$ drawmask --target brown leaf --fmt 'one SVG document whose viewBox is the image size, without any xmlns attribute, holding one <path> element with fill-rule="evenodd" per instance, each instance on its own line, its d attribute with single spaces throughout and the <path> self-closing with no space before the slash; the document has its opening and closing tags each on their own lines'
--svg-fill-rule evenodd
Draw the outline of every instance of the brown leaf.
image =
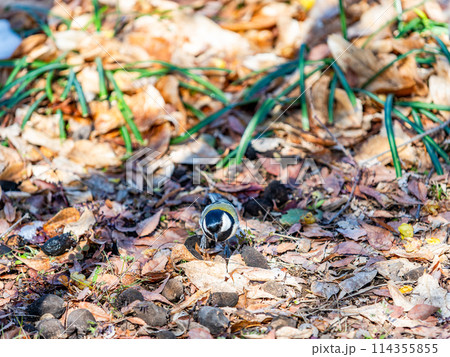
<svg viewBox="0 0 450 357">
<path fill-rule="evenodd" d="M 339 244 L 335 247 L 334 253 L 340 255 L 359 255 L 368 256 L 369 254 L 361 245 L 355 242 L 351 241 L 347 241 Z"/>
<path fill-rule="evenodd" d="M 213 339 L 213 338 L 209 331 L 205 328 L 199 328 L 194 328 L 189 330 L 188 335 L 190 339 Z"/>
<path fill-rule="evenodd" d="M 426 185 L 422 182 L 417 180 L 413 180 L 408 183 L 408 187 L 409 191 L 413 194 L 423 203 L 425 203 L 427 199 L 427 189 Z"/>
<path fill-rule="evenodd" d="M 390 201 L 388 197 L 384 194 L 377 191 L 367 186 L 361 185 L 358 186 L 358 187 L 361 193 L 365 194 L 372 197 L 376 199 L 379 204 L 384 208 L 388 205 Z"/>
<path fill-rule="evenodd" d="M 160 209 L 160 210 L 150 217 L 138 223 L 136 231 L 137 234 L 142 237 L 150 234 L 155 230 L 158 225 L 160 221 L 160 219 L 163 209 Z"/>
<path fill-rule="evenodd" d="M 95 284 L 99 286 L 101 290 L 110 290 L 116 287 L 120 280 L 119 278 L 114 275 L 106 273 L 99 276 L 98 277 Z"/>
<path fill-rule="evenodd" d="M 172 306 L 174 305 L 163 296 L 159 293 L 153 291 L 149 291 L 144 289 L 141 287 L 136 287 L 136 288 L 143 296 L 146 301 L 159 301 Z"/>
<path fill-rule="evenodd" d="M 171 256 L 171 260 L 172 260 L 174 264 L 176 264 L 180 261 L 184 260 L 185 261 L 190 261 L 197 260 L 197 258 L 193 256 L 191 252 L 188 250 L 184 244 L 176 244 L 172 249 Z"/>
<path fill-rule="evenodd" d="M 346 295 L 351 293 L 357 291 L 369 283 L 374 279 L 377 274 L 376 269 L 371 271 L 362 271 L 354 275 L 354 276 L 339 283 L 339 286 L 341 289 L 338 299 L 340 299 Z"/>
<path fill-rule="evenodd" d="M 51 265 L 48 257 L 36 257 L 31 259 L 16 257 L 17 259 L 21 261 L 30 268 L 35 270 L 39 272 L 40 271 L 46 271 L 50 269 Z"/>
<path fill-rule="evenodd" d="M 332 232 L 327 231 L 321 228 L 318 224 L 314 223 L 314 224 L 305 225 L 303 228 L 302 236 L 309 237 L 309 238 L 314 237 L 328 237 L 332 238 L 334 236 Z"/>
<path fill-rule="evenodd" d="M 146 324 L 147 323 L 143 320 L 137 317 L 128 317 L 125 319 L 132 323 L 140 326 L 145 326 Z"/>
<path fill-rule="evenodd" d="M 79 308 L 88 310 L 92 313 L 96 320 L 97 321 L 111 321 L 111 315 L 107 313 L 100 307 L 92 303 L 86 302 L 80 302 L 78 305 Z"/>
<path fill-rule="evenodd" d="M 43 229 L 49 236 L 53 236 L 59 233 L 59 229 L 68 224 L 78 221 L 80 218 L 80 214 L 77 209 L 73 208 L 74 207 L 70 207 L 64 209 L 57 213 L 57 214 L 44 224 Z"/>
<path fill-rule="evenodd" d="M 180 304 L 174 307 L 170 312 L 171 316 L 183 310 L 188 307 L 192 306 L 199 300 L 208 295 L 209 289 L 205 290 L 199 289 L 192 295 Z"/>
<path fill-rule="evenodd" d="M 416 319 L 419 320 L 425 320 L 430 316 L 439 310 L 439 307 L 434 306 L 426 304 L 417 304 L 408 312 L 407 317 L 414 320 Z"/>
<path fill-rule="evenodd" d="M 150 260 L 143 266 L 141 274 L 144 275 L 151 273 L 156 273 L 163 272 L 168 260 L 167 256 L 162 256 L 161 256 L 155 259 L 151 260 Z"/>
<path fill-rule="evenodd" d="M 363 222 L 361 224 L 367 233 L 367 239 L 369 243 L 374 249 L 381 250 L 388 250 L 392 248 L 394 237 L 392 233 L 380 227 L 370 225 Z"/>
<path fill-rule="evenodd" d="M 280 244 L 279 244 L 276 249 L 277 249 L 277 253 L 280 254 L 287 252 L 285 251 L 295 250 L 297 246 L 296 243 L 290 242 L 284 242 Z"/>
<path fill-rule="evenodd" d="M 156 234 L 152 237 L 147 237 L 139 239 L 135 241 L 135 245 L 146 245 L 150 248 L 159 249 L 163 247 L 167 247 L 179 243 L 184 243 L 184 242 L 188 235 L 188 233 L 185 229 L 179 228 L 169 228 L 160 235 Z"/>
</svg>

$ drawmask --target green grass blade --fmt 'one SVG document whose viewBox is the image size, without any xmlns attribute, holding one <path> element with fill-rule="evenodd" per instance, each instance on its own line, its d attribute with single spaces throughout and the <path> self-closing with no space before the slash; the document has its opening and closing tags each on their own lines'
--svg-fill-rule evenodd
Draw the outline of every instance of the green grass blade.
<svg viewBox="0 0 450 357">
<path fill-rule="evenodd" d="M 423 109 L 419 109 L 419 112 L 427 117 L 431 120 L 437 123 L 442 124 L 443 124 L 443 121 L 440 119 L 434 114 L 427 110 Z M 449 136 L 450 134 L 450 128 L 446 127 L 444 129 Z"/>
<path fill-rule="evenodd" d="M 432 37 L 436 40 L 436 41 L 441 49 L 443 53 L 449 62 L 450 64 L 450 53 L 447 47 L 439 37 L 435 36 Z"/>
<path fill-rule="evenodd" d="M 120 129 L 120 133 L 124 141 L 125 146 L 127 154 L 131 154 L 133 152 L 131 138 L 126 126 L 121 126 Z"/>
<path fill-rule="evenodd" d="M 339 15 L 341 27 L 342 35 L 346 41 L 348 37 L 347 34 L 347 26 L 346 19 L 345 8 L 343 2 L 343 0 L 339 0 Z"/>
<path fill-rule="evenodd" d="M 339 81 L 346 92 L 353 107 L 354 108 L 358 107 L 357 106 L 356 96 L 355 95 L 346 79 L 344 74 L 338 65 L 335 61 L 332 65 L 333 69 L 334 69 Z"/>
<path fill-rule="evenodd" d="M 386 99 L 384 108 L 385 114 L 385 123 L 388 139 L 394 166 L 397 178 L 402 176 L 401 164 L 396 145 L 395 141 L 395 137 L 393 123 L 392 119 L 393 99 L 393 94 L 389 94 Z"/>
<path fill-rule="evenodd" d="M 87 117 L 89 114 L 89 110 L 85 96 L 82 88 L 80 83 L 77 79 L 76 76 L 74 76 L 73 83 L 74 86 L 78 96 L 78 100 L 80 104 L 81 108 L 82 115 L 83 117 Z"/>
<path fill-rule="evenodd" d="M 306 98 L 305 71 L 304 73 L 305 68 L 305 64 L 306 44 L 302 44 L 300 48 L 299 55 L 299 65 L 298 63 L 300 81 L 299 82 L 300 90 L 301 115 L 302 129 L 309 132 L 310 128 L 308 110 Z"/>
<path fill-rule="evenodd" d="M 435 151 L 430 144 L 426 140 L 422 140 L 424 144 L 432 162 L 435 169 L 438 175 L 442 175 L 443 174 L 443 170 L 438 157 Z M 414 108 L 412 111 L 412 115 L 414 120 L 417 125 L 423 129 L 423 126 L 419 116 L 416 110 Z"/>
<path fill-rule="evenodd" d="M 65 126 L 65 122 L 63 116 L 62 110 L 60 109 L 59 108 L 56 112 L 58 116 L 59 130 L 59 136 L 62 141 L 66 139 L 67 137 Z"/>
<path fill-rule="evenodd" d="M 338 79 L 336 74 L 334 74 L 332 79 L 330 83 L 330 89 L 328 101 L 328 116 L 329 116 L 328 121 L 331 125 L 334 121 L 334 105 L 335 93 L 337 85 L 337 81 Z"/>
<path fill-rule="evenodd" d="M 229 102 L 224 92 L 207 80 L 198 75 L 193 73 L 189 70 L 172 66 L 175 70 L 198 83 L 206 88 L 214 95 L 215 99 L 219 100 L 223 103 L 227 103 Z"/>
<path fill-rule="evenodd" d="M 101 101 L 106 99 L 108 97 L 108 93 L 106 83 L 103 65 L 102 66 L 102 61 L 100 57 L 96 57 L 95 61 L 99 78 L 99 98 Z"/>
<path fill-rule="evenodd" d="M 51 103 L 55 102 L 54 101 L 54 98 L 52 88 L 52 83 L 55 72 L 54 70 L 53 70 L 49 72 L 46 79 L 46 84 L 45 88 L 46 94 Z"/>
<path fill-rule="evenodd" d="M 47 96 L 45 92 L 42 96 L 35 100 L 35 101 L 30 107 L 24 117 L 21 126 L 21 127 L 23 130 L 26 124 L 29 120 L 33 112 L 36 110 L 43 100 L 47 98 Z"/>
<path fill-rule="evenodd" d="M 245 91 L 243 98 L 244 100 L 248 100 L 254 97 L 257 93 L 261 92 L 264 88 L 268 87 L 275 79 L 289 74 L 293 72 L 297 69 L 298 64 L 296 60 L 288 62 L 283 64 L 276 67 L 276 69 L 257 81 L 252 87 Z"/>
<path fill-rule="evenodd" d="M 181 81 L 180 80 L 179 85 L 180 87 L 188 89 L 196 92 L 201 93 L 210 97 L 213 99 L 218 100 L 223 103 L 228 105 L 228 101 L 223 99 L 224 98 L 219 97 L 213 92 L 205 88 L 200 87 Z"/>
<path fill-rule="evenodd" d="M 415 9 L 416 8 L 422 5 L 429 0 L 422 0 L 422 1 L 418 3 L 413 5 L 413 6 L 403 10 L 401 14 L 397 15 L 392 19 L 389 20 L 384 24 L 368 37 L 362 45 L 362 48 L 365 48 L 370 41 L 377 35 L 386 28 L 398 21 L 399 16 L 404 14 Z"/>
<path fill-rule="evenodd" d="M 25 75 L 16 79 L 0 90 L 0 99 L 12 88 L 23 83 L 29 83 L 44 73 L 48 72 L 52 70 L 60 69 L 64 69 L 69 67 L 68 65 L 57 63 L 53 63 L 36 69 L 29 72 Z"/>
<path fill-rule="evenodd" d="M 18 61 L 17 62 L 14 67 L 7 79 L 4 85 L 4 86 L 8 86 L 15 78 L 20 71 L 24 68 L 25 68 L 27 64 L 27 60 L 26 56 L 24 57 L 23 57 Z"/>
<path fill-rule="evenodd" d="M 92 1 L 94 8 L 93 22 L 96 30 L 96 32 L 100 32 L 101 30 L 102 23 L 101 22 L 100 8 L 98 0 L 92 0 Z"/>
<path fill-rule="evenodd" d="M 106 71 L 106 76 L 111 83 L 112 83 L 117 97 L 119 108 L 125 120 L 139 144 L 143 145 L 144 141 L 141 134 L 134 121 L 133 115 L 131 110 L 127 104 L 124 98 L 123 93 L 120 89 L 116 81 L 115 81 L 113 73 L 110 71 Z"/>
<path fill-rule="evenodd" d="M 450 111 L 450 106 L 431 103 L 426 103 L 415 101 L 399 101 L 394 104 L 403 107 L 411 107 L 416 109 L 437 110 L 446 111 Z"/>
<path fill-rule="evenodd" d="M 186 131 L 186 133 L 175 138 L 171 139 L 170 144 L 178 144 L 186 140 L 206 126 L 210 124 L 220 117 L 224 115 L 236 107 L 254 103 L 258 100 L 255 99 L 253 100 L 244 101 L 231 104 L 210 115 L 194 126 L 190 129 Z"/>
<path fill-rule="evenodd" d="M 243 134 L 241 140 L 237 149 L 236 158 L 236 163 L 240 164 L 250 142 L 253 134 L 256 128 L 267 116 L 276 104 L 276 101 L 272 98 L 267 98 L 255 114 L 250 121 Z"/>
<path fill-rule="evenodd" d="M 63 92 L 60 98 L 62 102 L 63 101 L 66 100 L 71 89 L 73 85 L 75 77 L 75 73 L 72 68 L 69 73 L 68 80 Z"/>
<path fill-rule="evenodd" d="M 447 153 L 429 136 L 426 136 L 422 139 L 430 143 L 434 150 L 445 160 L 447 164 L 450 164 L 450 159 Z M 423 134 L 424 130 L 419 126 L 413 122 L 408 119 L 404 114 L 395 108 L 393 108 L 393 114 L 403 121 L 407 123 L 419 134 Z M 385 102 L 381 100 L 378 96 L 366 90 L 362 89 L 353 89 L 358 92 L 363 93 L 376 102 L 384 106 Z"/>
<path fill-rule="evenodd" d="M 186 102 L 182 101 L 184 102 L 182 102 L 186 109 L 187 109 L 193 113 L 200 121 L 204 120 L 206 117 L 206 115 L 200 110 L 196 108 L 190 104 Z"/>
</svg>

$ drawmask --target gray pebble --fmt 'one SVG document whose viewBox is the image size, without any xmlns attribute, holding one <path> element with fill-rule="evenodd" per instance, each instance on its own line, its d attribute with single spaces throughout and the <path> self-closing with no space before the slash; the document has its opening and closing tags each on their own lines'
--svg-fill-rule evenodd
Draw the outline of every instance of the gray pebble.
<svg viewBox="0 0 450 357">
<path fill-rule="evenodd" d="M 166 284 L 162 292 L 161 293 L 166 299 L 173 302 L 173 301 L 177 301 L 180 299 L 184 292 L 184 287 L 181 278 L 177 277 L 177 278 L 170 279 Z"/>
<path fill-rule="evenodd" d="M 285 290 L 283 284 L 279 282 L 273 281 L 266 281 L 261 287 L 264 291 L 276 297 L 281 297 L 285 295 Z"/>
<path fill-rule="evenodd" d="M 282 316 L 280 316 L 275 318 L 271 321 L 270 326 L 271 327 L 276 330 L 282 327 L 286 327 L 285 326 L 296 328 L 297 323 L 294 319 Z"/>
<path fill-rule="evenodd" d="M 27 313 L 31 318 L 38 319 L 43 315 L 47 313 L 53 315 L 53 317 L 59 319 L 63 314 L 65 310 L 64 305 L 64 301 L 60 296 L 49 294 L 42 296 L 27 307 Z"/>
<path fill-rule="evenodd" d="M 224 314 L 221 309 L 213 307 L 208 306 L 204 306 L 199 309 L 198 315 L 198 322 L 209 329 L 211 334 L 219 334 L 224 332 L 227 328 L 229 324 L 229 320 Z"/>
<path fill-rule="evenodd" d="M 174 333 L 170 331 L 166 330 L 162 330 L 164 331 L 160 331 L 155 335 L 156 339 L 176 339 L 176 337 Z"/>
<path fill-rule="evenodd" d="M 145 300 L 142 294 L 142 293 L 135 289 L 131 288 L 128 289 L 123 291 L 118 297 L 116 301 L 116 304 L 119 309 L 128 305 L 137 300 L 139 301 L 143 301 Z"/>
<path fill-rule="evenodd" d="M 264 256 L 254 248 L 249 246 L 245 246 L 242 248 L 241 255 L 242 257 L 247 266 L 254 267 L 256 267 L 266 269 L 270 269 L 270 268 Z"/>
<path fill-rule="evenodd" d="M 45 339 L 55 339 L 62 338 L 64 333 L 64 328 L 60 321 L 56 319 L 52 318 L 54 319 L 46 319 L 42 321 L 39 321 L 36 327 L 39 333 L 39 337 Z"/>
<path fill-rule="evenodd" d="M 68 335 L 74 338 L 80 338 L 84 337 L 87 333 L 90 327 L 96 326 L 96 322 L 95 318 L 89 310 L 85 309 L 79 309 L 72 311 L 69 315 L 67 319 L 66 329 Z"/>
<path fill-rule="evenodd" d="M 239 299 L 239 295 L 237 293 L 231 292 L 215 292 L 210 295 L 209 301 L 209 305 L 217 307 L 233 307 L 237 305 Z"/>
<path fill-rule="evenodd" d="M 135 310 L 136 316 L 145 321 L 148 326 L 157 327 L 165 325 L 168 321 L 167 310 L 151 302 L 144 301 L 135 306 L 134 312 Z"/>
</svg>

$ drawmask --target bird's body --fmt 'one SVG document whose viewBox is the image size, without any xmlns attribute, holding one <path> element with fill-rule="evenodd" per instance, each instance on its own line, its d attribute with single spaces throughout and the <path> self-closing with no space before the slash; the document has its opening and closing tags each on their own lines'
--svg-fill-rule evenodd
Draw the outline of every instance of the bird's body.
<svg viewBox="0 0 450 357">
<path fill-rule="evenodd" d="M 203 236 L 201 242 L 201 248 L 205 249 L 207 245 L 207 240 L 216 242 L 214 243 L 224 242 L 234 236 L 239 226 L 239 219 L 236 208 L 228 201 L 218 194 L 211 193 L 207 196 L 211 202 L 203 211 L 200 220 L 200 225 L 203 232 Z"/>
</svg>

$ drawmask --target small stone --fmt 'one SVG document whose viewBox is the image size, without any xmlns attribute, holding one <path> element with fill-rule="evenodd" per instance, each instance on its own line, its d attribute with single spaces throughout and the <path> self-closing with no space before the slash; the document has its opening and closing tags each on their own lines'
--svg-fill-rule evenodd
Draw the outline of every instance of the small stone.
<svg viewBox="0 0 450 357">
<path fill-rule="evenodd" d="M 311 248 L 311 240 L 307 238 L 301 238 L 297 243 L 297 248 L 300 253 L 304 253 L 309 252 L 309 251 Z"/>
<path fill-rule="evenodd" d="M 285 292 L 285 290 L 283 284 L 275 281 L 268 281 L 262 285 L 261 288 L 266 292 L 276 297 L 280 297 L 284 296 Z"/>
<path fill-rule="evenodd" d="M 216 307 L 233 307 L 237 305 L 239 299 L 239 295 L 237 293 L 231 292 L 215 292 L 210 295 L 209 301 L 209 305 Z"/>
<path fill-rule="evenodd" d="M 270 269 L 270 268 L 264 256 L 254 248 L 249 246 L 245 246 L 242 248 L 241 255 L 242 257 L 247 266 L 254 267 L 256 267 L 266 269 Z"/>
<path fill-rule="evenodd" d="M 278 316 L 280 317 L 276 317 L 271 321 L 270 326 L 271 327 L 276 330 L 277 330 L 282 327 L 288 326 L 289 327 L 296 328 L 297 323 L 294 319 L 282 316 Z"/>
<path fill-rule="evenodd" d="M 229 324 L 229 320 L 224 314 L 222 310 L 218 308 L 208 306 L 204 306 L 199 309 L 198 315 L 198 322 L 209 329 L 211 334 L 219 334 L 224 332 L 227 328 Z"/>
<path fill-rule="evenodd" d="M 160 331 L 155 335 L 156 339 L 176 339 L 176 337 L 174 333 L 170 331 L 166 330 L 162 330 L 164 331 Z"/>
<path fill-rule="evenodd" d="M 165 325 L 168 321 L 167 310 L 151 302 L 144 301 L 140 303 L 136 306 L 134 310 L 136 314 L 136 316 L 144 320 L 146 324 L 153 327 L 157 327 Z"/>
<path fill-rule="evenodd" d="M 139 301 L 143 301 L 145 300 L 142 294 L 142 293 L 135 289 L 131 288 L 125 290 L 118 296 L 116 301 L 116 305 L 119 309 L 124 307 L 128 305 L 137 300 Z"/>
<path fill-rule="evenodd" d="M 39 333 L 39 337 L 45 339 L 56 339 L 64 337 L 64 328 L 60 321 L 54 318 L 50 319 L 46 319 L 42 321 L 39 321 L 37 325 L 37 329 Z"/>
<path fill-rule="evenodd" d="M 413 281 L 417 281 L 423 274 L 426 269 L 425 267 L 419 267 L 415 269 L 413 269 L 404 274 L 403 277 L 406 280 Z"/>
<path fill-rule="evenodd" d="M 63 254 L 76 244 L 75 240 L 72 239 L 72 234 L 68 233 L 63 233 L 65 234 L 58 235 L 48 240 L 41 246 L 41 250 L 48 256 L 59 256 Z"/>
<path fill-rule="evenodd" d="M 35 301 L 27 307 L 27 314 L 31 316 L 32 318 L 37 319 L 43 315 L 48 313 L 54 316 L 52 317 L 59 319 L 63 314 L 65 310 L 64 305 L 64 301 L 61 297 L 52 294 L 48 294 L 41 297 Z"/>
<path fill-rule="evenodd" d="M 96 326 L 96 322 L 95 318 L 89 310 L 85 309 L 78 309 L 71 312 L 68 317 L 66 326 L 67 334 L 73 338 L 80 338 L 84 337 L 87 333 L 90 327 Z"/>
<path fill-rule="evenodd" d="M 175 277 L 177 278 L 170 279 L 165 286 L 162 292 L 161 293 L 166 299 L 173 302 L 174 301 L 178 301 L 184 293 L 184 288 L 181 277 Z"/>
</svg>

